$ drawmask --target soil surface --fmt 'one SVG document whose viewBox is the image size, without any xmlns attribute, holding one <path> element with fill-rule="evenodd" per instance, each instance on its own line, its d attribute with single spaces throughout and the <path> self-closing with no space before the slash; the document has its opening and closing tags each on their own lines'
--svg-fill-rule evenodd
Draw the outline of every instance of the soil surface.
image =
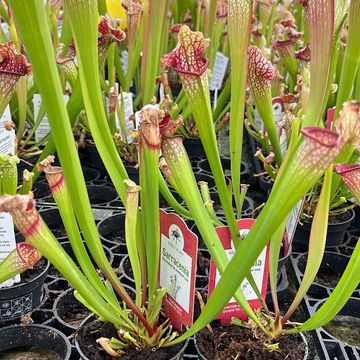
<svg viewBox="0 0 360 360">
<path fill-rule="evenodd" d="M 348 344 L 353 346 L 360 347 L 360 319 L 350 316 L 337 315 L 331 322 L 324 326 L 325 330 L 338 339 Z"/>
<path fill-rule="evenodd" d="M 72 293 L 68 292 L 63 298 L 63 301 L 58 301 L 58 306 L 61 306 L 61 309 L 57 309 L 59 317 L 65 322 L 74 327 L 79 327 L 81 323 L 86 317 L 90 315 L 91 311 L 90 311 L 75 298 Z"/>
<path fill-rule="evenodd" d="M 45 258 L 41 258 L 34 267 L 34 268 L 26 271 L 22 274 L 20 275 L 21 277 L 21 283 L 26 283 L 31 281 L 40 275 L 45 269 L 47 265 L 47 261 Z"/>
<path fill-rule="evenodd" d="M 330 223 L 328 224 L 337 224 L 342 223 L 347 221 L 351 218 L 352 214 L 352 212 L 351 211 L 347 211 L 347 212 L 333 216 L 334 215 L 329 216 L 328 222 Z"/>
<path fill-rule="evenodd" d="M 214 335 L 206 328 L 199 332 L 196 336 L 197 347 L 206 359 L 211 360 L 228 360 L 232 359 L 243 360 L 303 360 L 305 353 L 305 345 L 300 336 L 291 336 L 282 337 L 279 342 L 279 349 L 275 351 L 268 351 L 263 343 L 259 340 L 255 338 L 251 330 L 232 325 L 226 326 L 212 327 Z"/>
<path fill-rule="evenodd" d="M 102 323 L 98 321 L 94 321 L 79 329 L 77 339 L 80 347 L 86 357 L 92 360 L 109 360 L 118 359 L 111 356 L 104 352 L 100 346 L 96 342 L 97 338 L 104 337 L 109 338 L 114 337 L 118 337 L 115 329 L 111 323 Z M 182 348 L 184 343 L 164 349 L 156 349 L 149 347 L 141 351 L 133 349 L 128 349 L 127 353 L 121 356 L 120 360 L 167 360 L 177 355 L 177 354 Z"/>
<path fill-rule="evenodd" d="M 0 360 L 62 360 L 60 356 L 56 353 L 50 349 L 47 349 L 35 347 L 25 347 L 27 348 L 12 350 L 8 350 L 0 353 Z"/>
<path fill-rule="evenodd" d="M 333 269 L 327 268 L 322 268 L 315 278 L 314 282 L 331 288 L 335 288 L 339 281 L 342 275 L 342 273 L 334 271 Z"/>
</svg>

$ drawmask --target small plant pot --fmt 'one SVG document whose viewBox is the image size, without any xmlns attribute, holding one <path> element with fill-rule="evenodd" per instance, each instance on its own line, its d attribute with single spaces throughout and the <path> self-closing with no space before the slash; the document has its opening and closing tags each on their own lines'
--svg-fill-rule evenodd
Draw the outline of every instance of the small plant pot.
<svg viewBox="0 0 360 360">
<path fill-rule="evenodd" d="M 101 177 L 101 173 L 97 170 L 93 168 L 87 167 L 83 167 L 82 169 L 85 181 L 86 182 L 92 182 L 97 180 Z"/>
<path fill-rule="evenodd" d="M 70 359 L 71 351 L 71 345 L 67 337 L 59 331 L 51 327 L 44 325 L 37 325 L 33 324 L 24 326 L 20 325 L 11 326 L 0 329 L 0 358 L 5 360 L 18 359 L 34 359 L 35 357 L 39 359 L 66 360 Z"/>
<path fill-rule="evenodd" d="M 326 336 L 321 335 L 324 339 L 329 338 L 338 342 L 342 342 L 344 347 L 348 346 L 350 347 L 354 347 L 360 350 L 360 315 L 359 311 L 360 307 L 360 299 L 350 298 L 335 318 L 323 327 L 321 328 L 320 333 L 326 334 Z M 314 306 L 316 312 L 323 305 L 326 300 L 323 300 L 319 302 Z"/>
<path fill-rule="evenodd" d="M 253 337 L 251 330 L 242 328 L 234 325 L 229 325 L 220 327 L 212 326 L 215 335 L 215 339 L 206 327 L 195 335 L 195 345 L 197 349 L 199 359 L 204 360 L 225 360 L 234 358 L 241 359 L 267 359 L 282 360 L 286 358 L 286 354 L 275 351 L 271 353 L 265 349 L 262 342 Z M 280 349 L 283 347 L 287 349 L 293 349 L 293 355 L 299 355 L 296 359 L 303 360 L 308 359 L 308 352 L 309 354 L 308 344 L 305 337 L 301 334 L 290 336 L 284 336 L 280 338 L 279 345 Z M 300 347 L 302 347 L 302 351 L 300 354 Z"/>
<path fill-rule="evenodd" d="M 136 183 L 138 186 L 139 184 L 139 169 L 135 167 L 135 164 L 125 164 L 125 168 L 129 177 L 129 179 Z"/>
<path fill-rule="evenodd" d="M 37 182 L 33 185 L 33 189 L 32 190 L 34 194 L 34 198 L 37 200 L 43 199 L 48 197 L 51 195 L 51 191 L 47 182 Z"/>
<path fill-rule="evenodd" d="M 116 199 L 118 195 L 116 191 L 113 187 L 100 185 L 87 185 L 87 189 L 91 205 L 103 206 L 108 205 L 106 204 Z"/>
<path fill-rule="evenodd" d="M 132 270 L 129 256 L 127 255 L 121 260 L 119 268 L 122 272 L 121 277 L 120 277 L 122 282 L 130 286 L 134 287 L 134 279 Z"/>
<path fill-rule="evenodd" d="M 249 183 L 250 171 L 249 167 L 245 162 L 241 162 L 241 173 L 240 173 L 242 180 L 243 183 Z M 231 177 L 231 162 L 229 158 L 221 158 L 221 162 L 225 177 Z M 208 174 L 212 175 L 211 168 L 209 163 L 207 159 L 204 159 L 199 162 L 198 167 L 203 171 Z"/>
<path fill-rule="evenodd" d="M 241 213 L 243 218 L 244 217 L 252 217 L 254 210 L 254 203 L 253 201 L 250 197 L 246 196 L 245 197 Z M 213 206 L 216 214 L 222 215 L 224 214 L 223 210 L 221 206 L 219 195 L 217 193 L 211 192 L 210 195 L 211 198 L 214 202 Z M 233 199 L 233 205 L 235 211 L 236 205 Z"/>
<path fill-rule="evenodd" d="M 206 157 L 205 151 L 201 142 L 200 138 L 185 138 L 183 142 L 188 155 L 190 158 L 205 157 Z"/>
<path fill-rule="evenodd" d="M 99 171 L 101 174 L 106 175 L 107 173 L 105 166 L 95 145 L 91 144 L 87 144 L 85 148 L 86 154 L 88 161 L 88 166 L 89 166 Z"/>
<path fill-rule="evenodd" d="M 360 229 L 360 206 L 356 206 L 354 209 L 355 215 L 354 220 L 353 218 L 352 227 L 353 225 L 356 229 Z"/>
<path fill-rule="evenodd" d="M 76 331 L 84 320 L 86 318 L 91 314 L 91 311 L 89 310 L 76 299 L 74 295 L 74 289 L 71 288 L 61 293 L 55 300 L 53 307 L 53 311 L 56 319 L 62 326 L 64 332 L 69 335 Z"/>
<path fill-rule="evenodd" d="M 107 337 L 109 338 L 118 336 L 114 327 L 109 323 L 105 324 L 95 319 L 93 315 L 86 319 L 78 330 L 75 336 L 75 344 L 82 360 L 91 360 L 95 359 L 100 360 L 108 360 L 113 358 L 107 355 L 99 346 L 96 342 L 97 338 L 103 337 Z M 170 360 L 179 360 L 183 359 L 183 355 L 189 341 L 185 341 L 185 342 L 171 347 L 156 349 L 150 347 L 142 351 L 130 350 L 121 356 L 121 360 L 144 360 L 142 359 L 153 360 L 163 359 Z"/>
<path fill-rule="evenodd" d="M 21 161 L 17 164 L 18 174 L 18 183 L 21 183 L 23 179 L 23 172 L 25 169 L 29 171 L 31 171 L 36 163 L 38 158 L 38 156 L 30 156 L 30 157 L 22 159 L 19 160 Z"/>
<path fill-rule="evenodd" d="M 110 247 L 117 245 L 120 245 L 119 251 L 124 254 L 127 254 L 125 239 L 125 214 L 115 214 L 101 221 L 97 225 L 98 231 L 102 242 Z"/>
<path fill-rule="evenodd" d="M 342 242 L 344 238 L 346 230 L 350 227 L 353 220 L 355 216 L 355 212 L 351 209 L 348 213 L 347 219 L 343 221 L 336 223 L 330 223 L 329 221 L 326 240 L 326 247 L 332 247 L 339 246 Z M 295 242 L 296 241 L 304 244 L 308 244 L 310 235 L 311 227 L 312 223 L 307 221 L 303 221 L 302 224 L 298 224 L 294 237 Z"/>
<path fill-rule="evenodd" d="M 22 281 L 19 283 L 7 288 L 0 289 L 0 321 L 11 320 L 16 319 L 40 305 L 44 297 L 44 282 L 47 275 L 50 264 L 47 260 L 43 258 L 34 267 L 34 269 L 29 270 L 21 275 Z"/>
<path fill-rule="evenodd" d="M 323 294 L 321 287 L 329 291 L 328 292 L 335 288 L 347 266 L 349 261 L 349 257 L 338 253 L 333 252 L 325 251 L 320 268 L 312 285 L 308 291 L 308 295 L 309 295 L 317 299 L 321 298 Z M 302 275 L 304 274 L 307 262 L 307 254 L 302 254 L 297 258 L 295 270 L 298 274 Z"/>
<path fill-rule="evenodd" d="M 66 242 L 61 242 L 61 246 L 63 247 L 66 252 L 76 264 L 78 264 L 74 253 L 70 243 L 69 241 L 64 241 Z M 104 250 L 105 254 L 107 258 L 110 263 L 111 264 L 114 258 L 114 256 L 112 252 L 108 247 L 104 246 L 102 246 Z M 55 277 L 62 276 L 58 272 L 56 268 L 52 266 L 49 271 L 49 275 L 53 277 Z M 93 264 L 96 269 L 97 266 L 95 262 L 92 258 L 90 253 L 88 250 L 88 253 Z M 86 248 L 86 244 L 84 241 L 85 246 Z"/>
</svg>

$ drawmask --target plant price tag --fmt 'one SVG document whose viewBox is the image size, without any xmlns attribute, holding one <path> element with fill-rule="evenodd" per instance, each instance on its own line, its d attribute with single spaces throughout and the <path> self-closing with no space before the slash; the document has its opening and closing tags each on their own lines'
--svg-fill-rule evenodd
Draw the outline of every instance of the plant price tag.
<svg viewBox="0 0 360 360">
<path fill-rule="evenodd" d="M 0 263 L 14 250 L 16 249 L 16 245 L 13 220 L 9 213 L 1 213 L 0 216 Z M 20 275 L 16 275 L 16 276 L 0 284 L 0 288 L 12 286 L 14 284 L 20 282 Z"/>
<path fill-rule="evenodd" d="M 45 112 L 38 127 L 35 131 L 35 141 L 38 142 L 42 140 L 51 130 L 47 115 L 46 116 Z M 36 121 L 39 115 L 41 107 L 41 102 L 42 102 L 40 94 L 34 94 L 33 98 L 34 112 L 34 120 Z M 65 104 L 67 103 L 69 99 L 69 95 L 63 95 Z M 42 115 L 41 113 L 40 116 Z"/>
<path fill-rule="evenodd" d="M 209 89 L 212 91 L 221 89 L 225 75 L 229 60 L 229 58 L 220 52 L 217 52 L 212 73 L 211 76 L 209 85 Z"/>
<path fill-rule="evenodd" d="M 197 257 L 197 246 L 198 240 L 196 235 L 190 231 L 184 221 L 178 215 L 160 210 L 161 241 L 159 271 L 159 281 L 160 287 L 166 288 L 167 292 L 164 297 L 163 304 L 165 313 L 174 327 L 181 331 L 182 326 L 191 326 L 193 322 L 193 317 L 196 269 Z"/>
<path fill-rule="evenodd" d="M 9 105 L 8 105 L 5 110 L 2 116 L 1 115 L 0 134 L 0 153 L 3 154 L 12 154 L 12 156 L 15 152 L 15 130 L 13 129 L 9 131 L 4 126 L 4 122 L 11 120 L 11 114 Z"/>
<path fill-rule="evenodd" d="M 251 269 L 251 273 L 258 288 L 264 299 L 266 296 L 266 292 L 268 283 L 269 269 L 269 245 L 267 245 L 260 254 L 254 263 Z M 246 320 L 247 316 L 235 299 L 232 298 L 222 312 L 218 315 L 217 319 L 220 319 L 222 324 L 226 324 L 231 323 L 231 318 L 235 317 L 242 320 Z M 236 251 L 232 241 L 229 229 L 226 225 L 222 227 L 217 227 L 216 230 L 225 250 L 228 259 L 231 260 Z M 252 309 L 260 309 L 262 305 L 255 292 L 246 278 L 241 284 L 240 287 L 244 295 Z M 216 267 L 215 262 L 211 258 L 209 275 L 208 298 L 210 296 L 221 277 L 220 273 Z M 255 222 L 255 219 L 241 219 L 237 221 L 241 238 L 244 237 Z"/>
</svg>

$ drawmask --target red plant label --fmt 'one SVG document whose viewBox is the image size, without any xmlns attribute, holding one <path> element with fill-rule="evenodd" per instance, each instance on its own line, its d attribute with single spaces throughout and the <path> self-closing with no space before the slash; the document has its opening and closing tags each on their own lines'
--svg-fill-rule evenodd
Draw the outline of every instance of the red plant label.
<svg viewBox="0 0 360 360">
<path fill-rule="evenodd" d="M 267 289 L 269 270 L 269 246 L 267 245 L 260 254 L 252 266 L 251 271 L 256 284 L 263 297 L 265 298 Z M 222 312 L 218 315 L 217 319 L 220 319 L 222 324 L 227 324 L 231 322 L 231 318 L 235 317 L 242 320 L 247 320 L 247 315 L 233 297 Z M 216 230 L 223 245 L 228 258 L 230 261 L 236 251 L 230 235 L 229 227 L 218 227 Z M 260 309 L 262 305 L 255 292 L 248 281 L 246 279 L 241 283 L 240 287 L 251 308 L 256 309 Z M 213 260 L 211 260 L 210 265 L 209 279 L 208 294 L 209 298 L 221 276 Z M 255 219 L 241 219 L 237 221 L 240 235 L 243 238 L 248 232 L 254 223 Z"/>
<path fill-rule="evenodd" d="M 166 288 L 167 292 L 163 300 L 163 304 L 165 313 L 174 327 L 181 331 L 182 326 L 191 326 L 193 322 L 193 317 L 197 253 L 197 246 L 198 240 L 196 235 L 189 229 L 184 221 L 178 215 L 160 210 L 160 220 L 161 236 L 159 282 L 160 286 Z"/>
</svg>

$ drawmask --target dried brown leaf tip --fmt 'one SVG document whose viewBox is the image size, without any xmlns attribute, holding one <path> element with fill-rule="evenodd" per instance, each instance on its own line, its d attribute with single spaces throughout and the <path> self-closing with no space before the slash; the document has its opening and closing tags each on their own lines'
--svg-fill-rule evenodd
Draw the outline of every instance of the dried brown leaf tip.
<svg viewBox="0 0 360 360">
<path fill-rule="evenodd" d="M 24 55 L 20 53 L 13 42 L 10 41 L 0 45 L 0 73 L 9 74 L 15 75 L 19 77 L 29 74 L 31 72 L 31 68 Z"/>
<path fill-rule="evenodd" d="M 228 6 L 227 1 L 223 0 L 219 0 L 217 3 L 216 16 L 218 19 L 222 18 L 226 18 L 228 14 Z"/>
<path fill-rule="evenodd" d="M 306 46 L 298 51 L 295 52 L 295 55 L 296 59 L 306 62 L 309 62 L 311 59 L 311 53 L 310 46 L 308 43 Z"/>
<path fill-rule="evenodd" d="M 200 76 L 206 71 L 208 67 L 209 60 L 205 58 L 204 54 L 209 45 L 209 39 L 205 39 L 201 32 L 192 32 L 189 27 L 184 24 L 180 29 L 178 35 L 178 45 L 173 51 L 163 56 L 161 60 L 164 65 L 172 68 L 179 73 Z"/>
<path fill-rule="evenodd" d="M 103 46 L 107 46 L 114 42 L 118 43 L 124 40 L 126 36 L 124 32 L 122 30 L 111 27 L 107 18 L 108 17 L 102 17 L 100 22 L 98 26 L 99 37 L 98 38 L 98 46 L 102 47 Z"/>
<path fill-rule="evenodd" d="M 129 16 L 135 15 L 139 15 L 142 11 L 143 6 L 141 2 L 137 0 L 123 0 L 122 3 L 122 5 L 126 11 L 127 15 L 131 15 Z"/>
<path fill-rule="evenodd" d="M 159 125 L 160 131 L 162 137 L 166 136 L 170 136 L 174 134 L 179 127 L 183 125 L 183 120 L 181 117 L 176 120 L 171 119 L 170 116 L 165 116 Z"/>
<path fill-rule="evenodd" d="M 148 108 L 142 110 L 140 114 L 140 120 L 141 118 L 139 129 L 139 143 L 140 147 L 145 146 L 151 150 L 159 150 L 160 148 L 161 142 L 159 125 L 162 120 L 165 116 L 165 111 L 153 108 Z"/>
</svg>

